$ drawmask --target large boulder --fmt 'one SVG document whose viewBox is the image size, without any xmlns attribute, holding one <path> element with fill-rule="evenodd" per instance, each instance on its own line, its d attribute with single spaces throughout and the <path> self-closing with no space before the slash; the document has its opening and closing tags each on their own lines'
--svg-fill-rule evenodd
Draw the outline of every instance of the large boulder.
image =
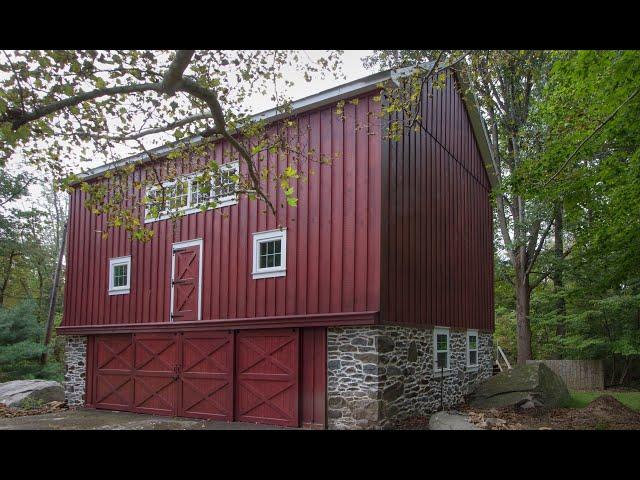
<svg viewBox="0 0 640 480">
<path fill-rule="evenodd" d="M 562 407 L 569 400 L 570 394 L 563 380 L 546 365 L 540 363 L 536 364 L 518 365 L 511 369 L 500 373 L 479 384 L 468 398 L 468 403 L 475 408 L 494 408 L 513 407 L 524 409 L 539 407 L 548 408 Z"/>
<path fill-rule="evenodd" d="M 40 405 L 54 401 L 64 402 L 64 390 L 61 384 L 55 381 L 41 380 L 17 380 L 4 383 L 0 383 L 0 403 L 9 407 L 22 408 Z"/>
</svg>

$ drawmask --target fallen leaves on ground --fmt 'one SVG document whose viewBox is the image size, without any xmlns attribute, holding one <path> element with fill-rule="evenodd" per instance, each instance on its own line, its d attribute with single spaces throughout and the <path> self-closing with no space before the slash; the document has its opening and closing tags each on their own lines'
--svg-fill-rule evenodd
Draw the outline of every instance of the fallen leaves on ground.
<svg viewBox="0 0 640 480">
<path fill-rule="evenodd" d="M 471 423 L 483 429 L 490 430 L 598 430 L 602 429 L 611 430 L 640 430 L 640 412 L 636 412 L 609 395 L 602 395 L 585 407 L 580 409 L 570 408 L 562 408 L 550 409 L 536 408 L 524 411 L 513 408 L 489 409 L 475 409 L 466 404 L 458 405 L 455 409 L 462 414 L 467 415 Z M 407 419 L 395 427 L 396 429 L 429 430 L 429 416 L 419 416 Z"/>
<path fill-rule="evenodd" d="M 61 410 L 67 409 L 66 402 L 53 401 L 38 407 L 29 409 L 25 409 L 9 407 L 4 404 L 0 403 L 0 417 L 9 418 L 25 416 L 46 414 L 47 413 L 52 413 Z"/>
<path fill-rule="evenodd" d="M 470 421 L 481 428 L 495 430 L 556 430 L 579 429 L 594 430 L 598 429 L 629 430 L 640 430 L 640 413 L 629 408 L 610 395 L 604 395 L 591 402 L 587 407 L 579 409 L 567 408 L 545 409 L 538 408 L 525 411 L 519 411 L 512 408 L 481 410 L 473 409 L 466 404 L 459 409 L 469 416 Z"/>
</svg>

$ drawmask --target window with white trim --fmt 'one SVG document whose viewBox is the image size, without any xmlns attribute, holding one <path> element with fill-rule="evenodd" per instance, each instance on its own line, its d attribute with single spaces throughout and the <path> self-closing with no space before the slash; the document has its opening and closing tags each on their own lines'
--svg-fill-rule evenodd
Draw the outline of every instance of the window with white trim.
<svg viewBox="0 0 640 480">
<path fill-rule="evenodd" d="M 239 162 L 232 162 L 227 164 L 222 164 L 215 173 L 207 172 L 184 175 L 171 181 L 165 182 L 161 186 L 151 186 L 147 191 L 145 213 L 145 223 L 166 219 L 174 215 L 183 215 L 205 210 L 227 206 L 237 203 L 236 182 L 239 169 Z"/>
<path fill-rule="evenodd" d="M 467 330 L 467 366 L 472 368 L 478 367 L 478 330 Z"/>
<path fill-rule="evenodd" d="M 253 233 L 253 270 L 252 275 L 254 279 L 284 276 L 286 273 L 286 229 L 278 229 L 276 230 Z"/>
<path fill-rule="evenodd" d="M 130 256 L 114 258 L 109 260 L 109 295 L 129 294 L 130 290 L 131 258 Z"/>
<path fill-rule="evenodd" d="M 442 370 L 448 370 L 450 367 L 450 347 L 449 328 L 434 328 L 434 369 L 437 373 Z"/>
</svg>

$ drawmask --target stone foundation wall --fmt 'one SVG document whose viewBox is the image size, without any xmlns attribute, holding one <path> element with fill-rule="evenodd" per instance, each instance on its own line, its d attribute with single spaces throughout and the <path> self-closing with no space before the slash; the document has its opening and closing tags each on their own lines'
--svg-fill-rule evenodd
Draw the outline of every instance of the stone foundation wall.
<svg viewBox="0 0 640 480">
<path fill-rule="evenodd" d="M 84 405 L 85 401 L 86 371 L 87 337 L 83 336 L 67 336 L 65 346 L 65 379 L 64 383 L 65 393 L 65 400 L 70 407 L 76 407 Z"/>
<path fill-rule="evenodd" d="M 445 408 L 459 404 L 475 383 L 492 375 L 493 342 L 491 333 L 479 332 L 479 367 L 471 369 L 466 366 L 466 330 L 450 330 L 450 370 L 442 377 L 433 370 L 433 329 L 422 329 L 393 326 L 378 326 L 373 327 L 351 327 L 329 328 L 327 332 L 328 356 L 327 414 L 329 428 L 336 429 L 382 428 L 391 427 L 397 422 L 414 415 L 426 415 L 440 409 L 441 401 Z"/>
</svg>

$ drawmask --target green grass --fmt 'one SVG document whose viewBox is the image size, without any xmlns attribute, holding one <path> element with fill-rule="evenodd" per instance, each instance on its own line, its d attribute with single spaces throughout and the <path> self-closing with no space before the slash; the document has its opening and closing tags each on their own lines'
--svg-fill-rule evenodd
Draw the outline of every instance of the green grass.
<svg viewBox="0 0 640 480">
<path fill-rule="evenodd" d="M 631 392 L 587 391 L 570 391 L 571 398 L 567 406 L 569 408 L 585 408 L 590 402 L 603 395 L 610 395 L 614 397 L 619 401 L 629 407 L 637 411 L 640 411 L 640 392 Z"/>
</svg>

